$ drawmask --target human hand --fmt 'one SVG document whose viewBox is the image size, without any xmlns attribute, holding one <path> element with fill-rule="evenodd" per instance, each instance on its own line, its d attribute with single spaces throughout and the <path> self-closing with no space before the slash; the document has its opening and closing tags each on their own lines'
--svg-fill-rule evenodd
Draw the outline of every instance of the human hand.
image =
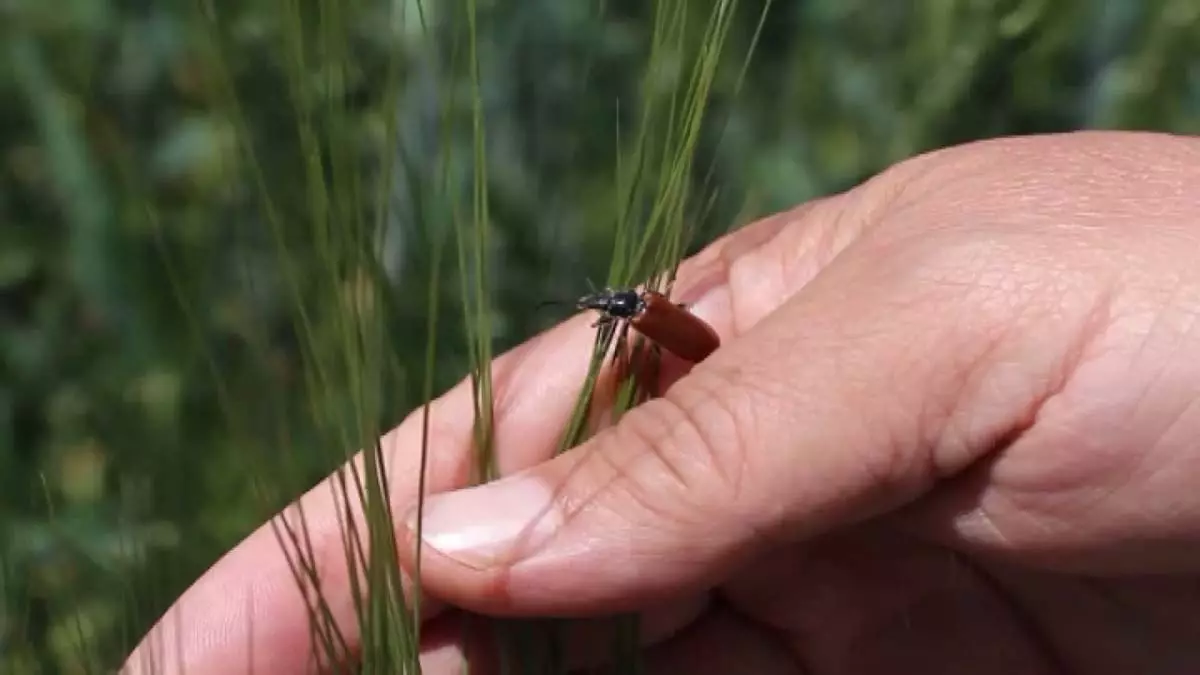
<svg viewBox="0 0 1200 675">
<path fill-rule="evenodd" d="M 498 615 L 590 615 L 641 610 L 651 672 L 855 673 L 1200 673 L 1200 353 L 1200 141 L 1155 135 L 1086 133 L 994 141 L 946 150 L 903 163 L 858 188 L 761 221 L 719 241 L 682 268 L 680 297 L 722 334 L 723 348 L 607 432 L 549 461 L 586 363 L 590 317 L 576 317 L 497 360 L 497 448 L 505 480 L 464 491 L 471 430 L 469 390 L 461 386 L 433 404 L 431 492 L 426 508 L 423 589 L 437 599 L 426 619 L 445 620 L 458 608 Z M 261 530 L 232 552 L 182 598 L 154 636 L 195 674 L 235 672 L 253 660 L 257 672 L 302 672 L 308 634 L 300 598 L 270 530 Z M 343 600 L 334 610 L 348 620 L 350 605 L 332 499 L 326 487 L 303 497 L 319 554 L 326 549 L 326 594 Z M 417 413 L 388 436 L 394 499 L 401 514 L 415 504 L 421 417 Z M 425 672 L 440 675 L 461 659 L 459 645 L 429 645 Z M 580 660 L 604 651 L 584 631 L 572 639 Z"/>
</svg>

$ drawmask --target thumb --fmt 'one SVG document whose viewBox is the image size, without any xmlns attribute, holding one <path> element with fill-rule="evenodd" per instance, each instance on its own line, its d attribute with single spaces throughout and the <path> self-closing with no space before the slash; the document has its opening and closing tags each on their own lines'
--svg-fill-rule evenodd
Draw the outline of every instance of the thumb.
<svg viewBox="0 0 1200 675">
<path fill-rule="evenodd" d="M 780 308 L 691 370 L 662 396 L 624 414 L 619 423 L 578 447 L 540 465 L 490 484 L 428 498 L 425 514 L 421 585 L 432 595 L 467 609 L 490 614 L 574 615 L 628 611 L 713 587 L 766 547 L 809 537 L 897 508 L 926 492 L 941 478 L 964 468 L 1005 436 L 1028 411 L 1030 388 L 1006 372 L 997 386 L 979 387 L 978 369 L 1017 356 L 996 337 L 1019 303 L 971 303 L 970 285 L 948 273 L 912 274 L 915 251 L 872 256 L 851 247 Z M 972 406 L 979 414 L 963 412 L 962 391 L 974 390 Z"/>
</svg>

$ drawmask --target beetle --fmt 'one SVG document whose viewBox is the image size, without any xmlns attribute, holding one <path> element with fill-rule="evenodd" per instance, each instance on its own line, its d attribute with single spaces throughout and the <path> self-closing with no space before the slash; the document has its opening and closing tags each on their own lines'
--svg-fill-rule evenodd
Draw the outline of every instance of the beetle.
<svg viewBox="0 0 1200 675">
<path fill-rule="evenodd" d="M 617 321 L 625 320 L 641 334 L 678 356 L 694 363 L 701 362 L 720 346 L 720 340 L 714 329 L 707 323 L 687 310 L 684 305 L 675 303 L 660 292 L 607 288 L 601 291 L 583 296 L 577 302 L 577 309 L 589 309 L 602 312 L 594 327 Z"/>
</svg>

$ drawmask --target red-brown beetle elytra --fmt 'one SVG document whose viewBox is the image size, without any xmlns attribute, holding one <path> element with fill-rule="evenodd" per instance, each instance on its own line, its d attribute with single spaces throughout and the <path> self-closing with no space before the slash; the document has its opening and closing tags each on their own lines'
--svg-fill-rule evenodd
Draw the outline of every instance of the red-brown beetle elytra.
<svg viewBox="0 0 1200 675">
<path fill-rule="evenodd" d="M 606 289 L 597 293 L 586 295 L 577 302 L 577 308 L 598 310 L 603 314 L 595 325 L 600 325 L 619 320 L 628 320 L 631 326 L 646 337 L 678 356 L 694 363 L 701 362 L 720 346 L 719 337 L 709 324 L 658 292 L 652 291 L 620 290 Z"/>
</svg>

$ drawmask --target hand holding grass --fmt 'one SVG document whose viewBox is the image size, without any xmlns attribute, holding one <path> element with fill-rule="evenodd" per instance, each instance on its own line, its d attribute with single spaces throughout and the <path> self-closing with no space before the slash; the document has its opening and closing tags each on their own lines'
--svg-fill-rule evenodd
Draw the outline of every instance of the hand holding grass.
<svg viewBox="0 0 1200 675">
<path fill-rule="evenodd" d="M 506 479 L 453 493 L 467 481 L 471 432 L 470 391 L 461 386 L 433 404 L 430 491 L 425 514 L 425 604 L 428 674 L 453 673 L 460 646 L 438 642 L 456 607 L 496 615 L 597 615 L 640 610 L 651 673 L 1087 673 L 1191 673 L 1200 671 L 1200 227 L 1200 141 L 1152 135 L 1081 134 L 999 141 L 945 150 L 901 164 L 858 188 L 761 221 L 721 240 L 682 267 L 679 297 L 721 334 L 722 347 L 666 391 L 581 447 L 550 460 L 586 364 L 592 317 L 580 316 L 502 356 L 495 365 L 497 454 Z M 271 531 L 265 527 L 232 552 L 185 596 L 152 637 L 191 673 L 265 672 L 299 673 L 306 659 L 308 632 L 300 598 Z M 304 498 L 316 547 L 333 546 L 323 573 L 338 616 L 352 616 L 331 493 L 319 487 Z M 405 514 L 415 506 L 421 425 L 418 413 L 388 436 L 396 510 Z M 583 627 L 571 641 L 579 659 L 605 653 L 606 643 Z"/>
</svg>

